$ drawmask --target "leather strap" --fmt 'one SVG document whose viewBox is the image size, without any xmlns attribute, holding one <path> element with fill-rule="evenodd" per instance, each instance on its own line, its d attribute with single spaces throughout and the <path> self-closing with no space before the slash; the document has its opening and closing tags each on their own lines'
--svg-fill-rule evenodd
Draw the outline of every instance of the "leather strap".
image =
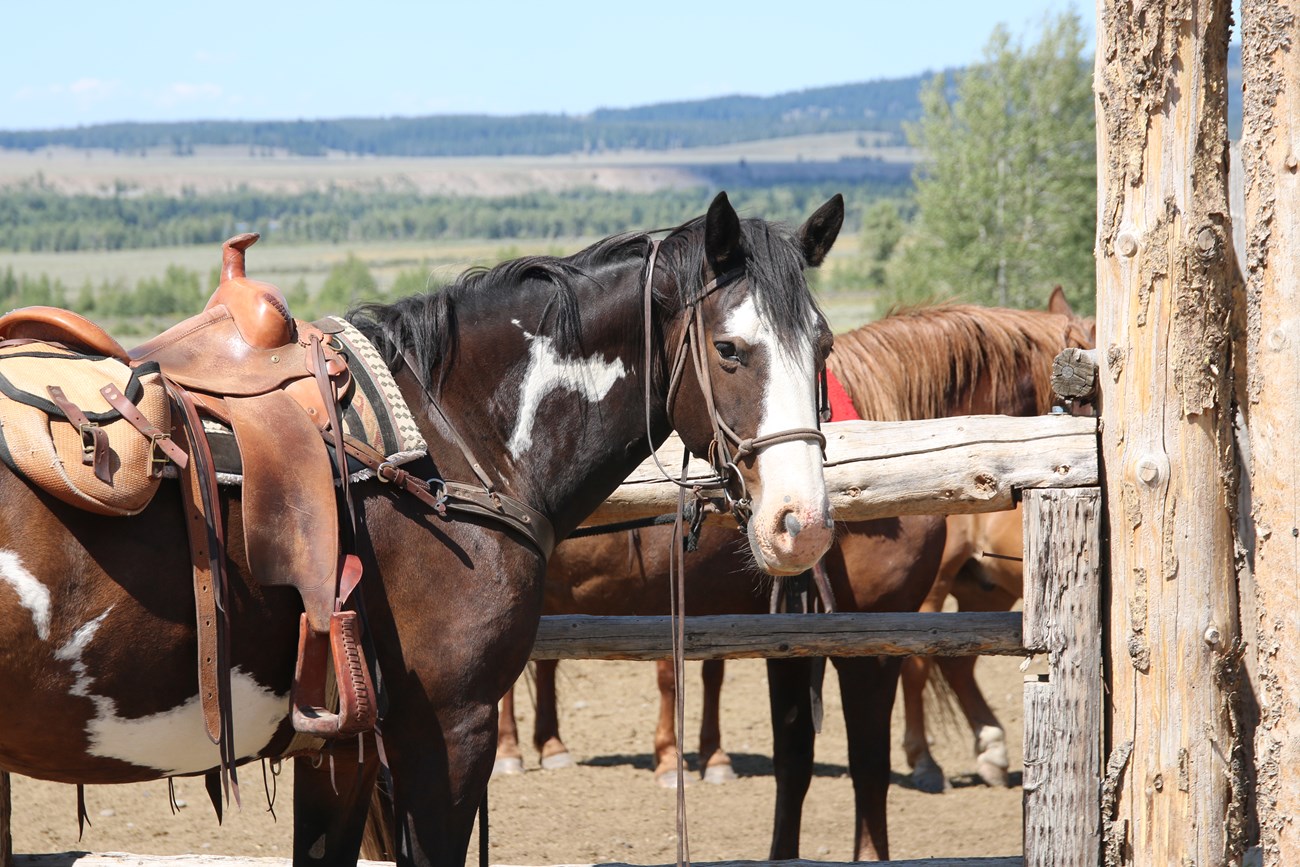
<svg viewBox="0 0 1300 867">
<path fill-rule="evenodd" d="M 199 655 L 200 700 L 209 739 L 219 746 L 221 782 L 238 805 L 240 800 L 234 750 L 233 705 L 230 683 L 229 625 L 226 601 L 229 597 L 225 567 L 225 547 L 215 469 L 195 403 L 187 391 L 164 377 L 164 383 L 178 411 L 173 430 L 182 430 L 191 452 L 181 490 L 194 575 Z"/>
<path fill-rule="evenodd" d="M 46 390 L 55 404 L 71 424 L 79 430 L 82 439 L 83 449 L 82 463 L 93 467 L 95 476 L 105 484 L 111 484 L 112 476 L 109 445 L 107 433 L 97 424 L 90 421 L 82 410 L 68 400 L 65 393 L 58 385 L 49 385 Z"/>
<path fill-rule="evenodd" d="M 144 436 L 152 442 L 155 449 L 160 451 L 180 468 L 184 469 L 188 460 L 186 453 L 172 440 L 169 432 L 163 432 L 153 425 L 141 414 L 136 406 L 119 391 L 115 385 L 109 384 L 100 389 L 100 393 L 119 414 Z M 157 476 L 161 474 L 161 465 L 165 462 L 152 455 L 151 475 Z"/>
<path fill-rule="evenodd" d="M 519 500 L 508 495 L 462 483 L 437 479 L 423 480 L 388 462 L 386 457 L 364 442 L 348 436 L 344 440 L 344 447 L 348 454 L 372 471 L 381 482 L 390 483 L 415 497 L 442 515 L 449 510 L 490 518 L 504 524 L 510 529 L 520 534 L 548 560 L 556 544 L 554 528 L 546 516 Z"/>
</svg>

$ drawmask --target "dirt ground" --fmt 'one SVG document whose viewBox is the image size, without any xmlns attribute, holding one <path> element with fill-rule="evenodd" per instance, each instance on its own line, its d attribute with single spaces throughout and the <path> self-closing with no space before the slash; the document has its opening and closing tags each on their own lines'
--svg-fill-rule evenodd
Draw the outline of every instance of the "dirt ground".
<svg viewBox="0 0 1300 867">
<path fill-rule="evenodd" d="M 528 755 L 529 773 L 495 780 L 490 789 L 490 842 L 493 863 L 531 865 L 592 862 L 665 863 L 675 860 L 675 796 L 652 783 L 652 740 L 657 704 L 654 667 L 649 663 L 576 661 L 561 663 L 559 677 L 562 734 L 578 762 L 575 768 L 552 771 L 538 770 L 536 754 Z M 267 811 L 259 767 L 252 766 L 243 771 L 244 807 L 218 826 L 199 780 L 177 780 L 180 813 L 170 813 L 166 783 L 87 788 L 87 807 L 92 824 L 78 842 L 75 788 L 15 777 L 13 795 L 15 852 L 30 854 L 81 850 L 168 854 L 193 853 L 288 857 L 291 853 L 291 775 L 289 767 L 279 779 L 275 820 Z M 1021 765 L 1022 676 L 1017 659 L 984 659 L 976 670 L 987 697 L 1007 729 L 1014 788 L 992 791 L 974 777 L 971 738 L 964 722 L 938 729 L 934 753 L 949 775 L 952 788 L 939 796 L 910 789 L 901 773 L 906 765 L 897 743 L 901 726 L 901 700 L 895 707 L 894 783 L 889 797 L 891 857 L 1009 855 L 1021 852 Z M 690 853 L 695 861 L 766 858 L 774 796 L 764 663 L 755 659 L 729 662 L 723 696 L 723 744 L 732 756 L 740 779 L 723 787 L 696 783 L 687 788 Z M 817 743 L 817 766 L 804 811 L 801 857 L 844 862 L 852 857 L 852 795 L 838 689 L 832 667 L 827 669 L 826 722 Z M 688 758 L 694 758 L 699 705 L 699 663 L 688 663 Z M 522 739 L 531 742 L 531 702 L 525 687 L 518 695 Z"/>
</svg>

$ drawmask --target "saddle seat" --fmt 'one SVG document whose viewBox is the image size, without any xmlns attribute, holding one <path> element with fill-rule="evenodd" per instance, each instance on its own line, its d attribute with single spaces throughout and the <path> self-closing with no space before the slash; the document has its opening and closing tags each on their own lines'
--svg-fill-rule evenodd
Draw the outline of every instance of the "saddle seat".
<svg viewBox="0 0 1300 867">
<path fill-rule="evenodd" d="M 0 339 L 55 343 L 89 354 L 103 356 L 129 363 L 128 353 L 118 342 L 99 326 L 77 313 L 64 309 L 45 306 L 31 306 L 13 310 L 0 317 Z"/>
</svg>

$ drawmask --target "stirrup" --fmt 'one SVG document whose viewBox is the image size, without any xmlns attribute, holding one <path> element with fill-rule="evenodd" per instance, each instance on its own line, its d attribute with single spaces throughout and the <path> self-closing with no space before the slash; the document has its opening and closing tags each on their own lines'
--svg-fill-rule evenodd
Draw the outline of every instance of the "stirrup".
<svg viewBox="0 0 1300 867">
<path fill-rule="evenodd" d="M 294 731 L 323 738 L 344 737 L 373 730 L 377 716 L 373 686 L 362 648 L 358 615 L 354 610 L 332 613 L 328 634 L 311 630 L 305 613 L 301 615 L 298 655 L 292 692 L 292 722 Z M 339 710 L 336 714 L 325 706 L 326 666 L 332 654 L 338 689 Z"/>
</svg>

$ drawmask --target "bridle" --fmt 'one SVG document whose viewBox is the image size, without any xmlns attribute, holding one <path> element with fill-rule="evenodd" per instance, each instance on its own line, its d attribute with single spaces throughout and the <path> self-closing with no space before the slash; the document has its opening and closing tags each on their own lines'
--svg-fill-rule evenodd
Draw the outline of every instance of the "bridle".
<svg viewBox="0 0 1300 867">
<path fill-rule="evenodd" d="M 668 419 L 672 422 L 676 400 L 687 358 L 693 363 L 713 432 L 706 457 L 715 475 L 702 479 L 686 480 L 684 457 L 682 477 L 674 478 L 654 454 L 654 459 L 665 479 L 704 498 L 706 491 L 720 491 L 725 508 L 735 517 L 742 530 L 746 529 L 751 512 L 751 501 L 738 465 L 740 461 L 770 446 L 793 441 L 815 441 L 825 454 L 826 436 L 817 428 L 794 428 L 754 437 L 741 437 L 722 417 L 717 408 L 711 376 L 702 303 L 715 292 L 732 284 L 745 275 L 744 266 L 738 266 L 711 279 L 692 301 L 685 305 L 685 324 L 673 354 L 665 406 Z M 653 282 L 661 241 L 654 240 L 650 254 L 643 296 L 644 318 L 645 405 L 647 437 L 650 438 L 651 400 L 652 331 L 651 326 Z M 818 420 L 822 416 L 819 405 Z"/>
</svg>

